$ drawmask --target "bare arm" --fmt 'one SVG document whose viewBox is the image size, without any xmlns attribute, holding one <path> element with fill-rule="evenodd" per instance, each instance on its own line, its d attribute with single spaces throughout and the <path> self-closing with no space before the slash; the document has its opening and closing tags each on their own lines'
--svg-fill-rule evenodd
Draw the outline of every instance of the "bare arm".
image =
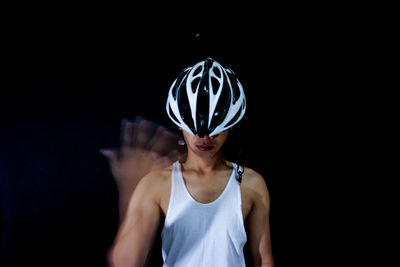
<svg viewBox="0 0 400 267">
<path fill-rule="evenodd" d="M 116 267 L 130 267 L 143 266 L 154 240 L 160 221 L 161 216 L 159 204 L 156 193 L 152 188 L 154 188 L 154 182 L 151 176 L 147 176 L 140 181 L 135 190 L 129 203 L 126 216 L 121 225 L 118 232 L 113 245 L 109 253 L 109 261 L 111 266 Z"/>
<path fill-rule="evenodd" d="M 269 217 L 270 205 L 269 195 L 267 187 L 263 178 L 259 174 L 249 187 L 252 193 L 253 203 L 253 208 L 248 216 L 248 220 L 249 244 L 250 249 L 254 266 L 274 267 L 274 262 L 272 253 L 270 231 Z"/>
</svg>

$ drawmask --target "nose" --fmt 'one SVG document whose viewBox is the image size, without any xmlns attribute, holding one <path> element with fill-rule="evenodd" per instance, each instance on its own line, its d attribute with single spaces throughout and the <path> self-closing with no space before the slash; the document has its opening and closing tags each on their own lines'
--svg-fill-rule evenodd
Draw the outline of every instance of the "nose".
<svg viewBox="0 0 400 267">
<path fill-rule="evenodd" d="M 213 138 L 214 137 L 207 135 L 209 134 L 206 134 L 202 136 L 196 135 L 201 139 L 208 140 Z"/>
</svg>

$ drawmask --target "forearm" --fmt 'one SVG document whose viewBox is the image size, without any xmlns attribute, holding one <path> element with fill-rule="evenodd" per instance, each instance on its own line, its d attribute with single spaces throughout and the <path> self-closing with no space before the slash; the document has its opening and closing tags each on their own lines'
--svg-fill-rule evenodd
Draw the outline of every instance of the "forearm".
<svg viewBox="0 0 400 267">
<path fill-rule="evenodd" d="M 158 206 L 152 201 L 147 199 L 142 195 L 148 191 L 146 190 L 138 190 L 138 192 L 133 194 L 131 203 L 129 203 L 126 213 L 122 222 L 109 256 L 111 266 L 116 267 L 122 267 L 143 266 L 152 245 L 159 225 L 160 217 Z"/>
<path fill-rule="evenodd" d="M 156 224 L 148 221 L 140 221 L 128 228 L 131 230 L 124 229 L 124 225 L 122 225 L 122 232 L 118 233 L 111 251 L 109 259 L 112 267 L 129 267 L 144 266 L 147 256 L 150 250 L 154 240 L 156 232 L 155 230 L 157 226 Z"/>
<path fill-rule="evenodd" d="M 112 267 L 141 267 L 145 262 L 146 257 L 147 253 L 146 252 L 146 248 L 142 247 L 138 247 L 136 244 L 138 243 L 133 236 L 126 236 L 119 239 L 115 244 L 111 250 L 109 260 Z"/>
</svg>

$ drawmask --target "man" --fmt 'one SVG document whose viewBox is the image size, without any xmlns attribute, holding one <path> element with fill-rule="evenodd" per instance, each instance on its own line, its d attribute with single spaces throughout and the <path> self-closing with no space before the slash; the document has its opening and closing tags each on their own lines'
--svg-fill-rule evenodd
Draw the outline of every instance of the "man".
<svg viewBox="0 0 400 267">
<path fill-rule="evenodd" d="M 187 155 L 184 159 L 164 168 L 155 168 L 139 181 L 130 199 L 114 243 L 109 255 L 111 265 L 116 267 L 143 266 L 154 241 L 158 228 L 162 225 L 162 254 L 165 266 L 213 266 L 224 267 L 245 266 L 243 247 L 248 242 L 254 266 L 274 267 L 274 263 L 272 254 L 269 224 L 269 214 L 270 204 L 267 186 L 262 176 L 252 169 L 239 166 L 222 158 L 221 149 L 228 137 L 230 129 L 243 118 L 246 107 L 244 91 L 234 72 L 209 58 L 182 71 L 170 88 L 167 103 L 167 112 L 172 121 L 181 129 L 187 148 Z M 247 234 L 245 229 L 247 223 Z"/>
</svg>

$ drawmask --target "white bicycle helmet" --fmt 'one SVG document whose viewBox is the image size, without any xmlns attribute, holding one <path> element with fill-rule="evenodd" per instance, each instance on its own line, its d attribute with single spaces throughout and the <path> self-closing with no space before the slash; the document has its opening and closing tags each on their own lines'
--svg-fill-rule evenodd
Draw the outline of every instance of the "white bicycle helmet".
<svg viewBox="0 0 400 267">
<path fill-rule="evenodd" d="M 170 87 L 166 105 L 167 114 L 174 123 L 188 133 L 202 137 L 205 135 L 214 136 L 232 127 L 242 119 L 246 109 L 246 101 L 242 85 L 237 78 L 232 70 L 223 66 L 210 58 L 207 59 L 187 68 L 184 69 Z"/>
</svg>

